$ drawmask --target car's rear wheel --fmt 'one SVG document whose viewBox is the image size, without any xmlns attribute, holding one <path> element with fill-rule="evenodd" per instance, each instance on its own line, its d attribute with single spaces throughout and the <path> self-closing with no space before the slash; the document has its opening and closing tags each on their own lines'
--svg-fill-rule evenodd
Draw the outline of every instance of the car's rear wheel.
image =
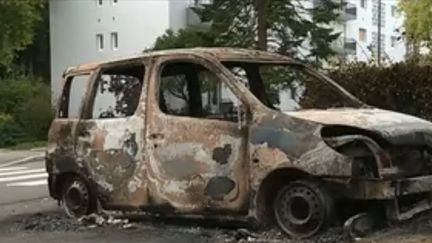
<svg viewBox="0 0 432 243">
<path fill-rule="evenodd" d="M 328 193 L 322 185 L 316 181 L 312 180 L 297 180 L 281 188 L 277 194 L 273 206 L 275 217 L 280 228 L 289 235 L 294 238 L 305 238 L 314 235 L 327 226 L 332 217 L 333 211 L 333 204 L 332 199 Z"/>
<path fill-rule="evenodd" d="M 85 182 L 81 178 L 77 177 L 73 177 L 66 181 L 63 187 L 61 199 L 61 205 L 68 216 L 78 218 L 90 214 L 94 212 L 94 199 L 89 188 Z"/>
</svg>

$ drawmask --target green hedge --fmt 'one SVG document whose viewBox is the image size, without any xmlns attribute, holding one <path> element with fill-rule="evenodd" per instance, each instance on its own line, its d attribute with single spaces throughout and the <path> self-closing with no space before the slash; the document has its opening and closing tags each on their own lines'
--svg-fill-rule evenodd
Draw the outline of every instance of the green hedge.
<svg viewBox="0 0 432 243">
<path fill-rule="evenodd" d="M 0 79 L 0 112 L 6 114 L 16 114 L 21 107 L 35 91 L 33 86 L 34 82 L 29 81 L 26 77 L 22 76 L 16 77 L 11 77 Z"/>
<path fill-rule="evenodd" d="M 52 110 L 50 102 L 51 94 L 49 86 L 40 81 L 31 79 L 23 76 L 19 76 L 0 79 L 0 147 L 12 146 L 21 143 L 42 140 L 46 140 L 47 134 L 52 118 Z"/>
<path fill-rule="evenodd" d="M 350 64 L 330 73 L 330 76 L 349 91 L 368 104 L 376 106 L 385 109 L 393 110 L 414 115 L 430 120 L 432 120 L 432 65 L 419 64 L 416 62 L 407 62 L 395 64 L 389 67 L 385 67 L 369 66 L 365 64 Z"/>
<path fill-rule="evenodd" d="M 26 137 L 25 134 L 20 127 L 15 121 L 13 117 L 11 115 L 5 114 L 0 113 L 0 147 L 7 146 L 11 146 L 17 143 L 24 142 Z"/>
</svg>

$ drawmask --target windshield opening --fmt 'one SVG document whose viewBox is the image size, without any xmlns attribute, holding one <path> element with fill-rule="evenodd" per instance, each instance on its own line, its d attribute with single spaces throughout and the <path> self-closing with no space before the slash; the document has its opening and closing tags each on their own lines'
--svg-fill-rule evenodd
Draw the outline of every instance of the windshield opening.
<svg viewBox="0 0 432 243">
<path fill-rule="evenodd" d="M 336 86 L 331 83 L 321 79 L 307 71 L 305 67 L 297 64 L 276 63 L 230 62 L 224 62 L 223 65 L 229 69 L 234 75 L 241 82 L 265 105 L 270 108 L 282 111 L 295 111 L 305 109 L 323 109 L 347 107 L 352 107 L 357 108 L 361 106 L 360 103 L 346 94 Z"/>
</svg>

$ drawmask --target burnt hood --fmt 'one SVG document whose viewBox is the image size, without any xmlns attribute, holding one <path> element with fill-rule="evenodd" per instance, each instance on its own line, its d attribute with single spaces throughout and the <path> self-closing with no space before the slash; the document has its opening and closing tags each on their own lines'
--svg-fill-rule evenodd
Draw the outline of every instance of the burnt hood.
<svg viewBox="0 0 432 243">
<path fill-rule="evenodd" d="M 358 109 L 336 108 L 337 109 L 317 110 L 303 110 L 292 112 L 284 112 L 289 116 L 318 123 L 324 125 L 338 125 L 354 127 L 375 132 L 393 144 L 404 145 L 430 145 L 432 148 L 432 123 L 428 121 L 409 115 L 391 111 L 378 109 Z"/>
</svg>

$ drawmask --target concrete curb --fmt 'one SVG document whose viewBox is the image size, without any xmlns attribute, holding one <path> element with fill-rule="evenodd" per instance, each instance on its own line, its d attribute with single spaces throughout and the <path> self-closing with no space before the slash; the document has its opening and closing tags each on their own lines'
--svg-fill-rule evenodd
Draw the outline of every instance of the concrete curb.
<svg viewBox="0 0 432 243">
<path fill-rule="evenodd" d="M 27 157 L 22 159 L 17 160 L 8 162 L 3 164 L 0 164 L 0 168 L 2 168 L 16 165 L 33 162 L 35 161 L 42 160 L 45 158 L 45 154 L 41 153 L 42 154 Z"/>
<path fill-rule="evenodd" d="M 30 149 L 30 151 L 39 152 L 44 152 L 48 149 L 45 147 L 38 147 Z"/>
</svg>

